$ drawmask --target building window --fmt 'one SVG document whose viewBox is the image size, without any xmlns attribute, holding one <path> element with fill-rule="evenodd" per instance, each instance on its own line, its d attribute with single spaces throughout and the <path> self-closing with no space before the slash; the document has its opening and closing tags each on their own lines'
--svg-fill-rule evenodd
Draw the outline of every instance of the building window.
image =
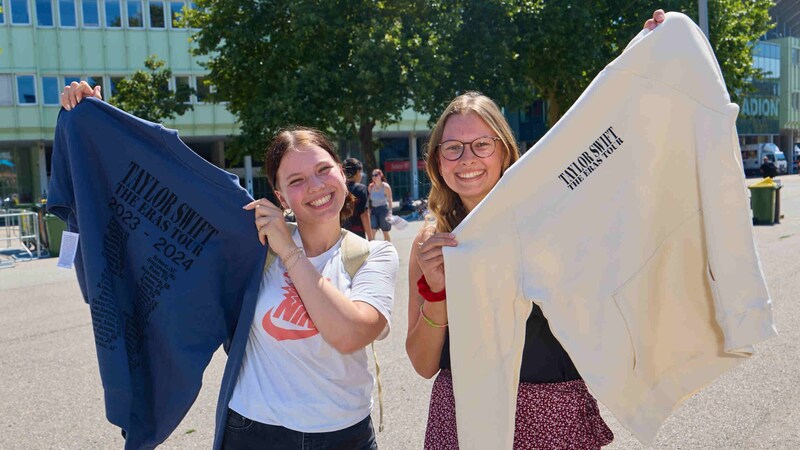
<svg viewBox="0 0 800 450">
<path fill-rule="evenodd" d="M 792 64 L 796 66 L 800 65 L 800 49 L 796 48 L 792 48 Z"/>
<path fill-rule="evenodd" d="M 117 95 L 118 93 L 117 86 L 120 81 L 124 79 L 124 77 L 115 77 L 111 76 L 109 80 L 109 91 L 110 96 L 108 97 L 113 97 Z"/>
<path fill-rule="evenodd" d="M 95 88 L 96 86 L 100 86 L 101 88 L 101 93 L 103 93 L 103 89 L 105 88 L 103 81 L 104 81 L 102 75 L 95 75 L 93 76 L 88 76 L 86 80 L 90 87 Z"/>
<path fill-rule="evenodd" d="M 98 0 L 82 0 L 82 11 L 83 27 L 100 27 L 99 18 Z"/>
<path fill-rule="evenodd" d="M 120 28 L 122 25 L 121 9 L 120 4 L 120 0 L 105 0 L 105 19 L 106 27 L 111 28 Z"/>
<path fill-rule="evenodd" d="M 178 92 L 180 88 L 190 88 L 190 76 L 175 76 L 175 92 Z M 184 103 L 191 103 L 190 95 L 186 95 L 179 99 Z"/>
<path fill-rule="evenodd" d="M 215 87 L 211 85 L 206 83 L 206 77 L 196 77 L 196 98 L 198 103 L 202 103 L 210 101 L 210 95 L 216 91 Z"/>
<path fill-rule="evenodd" d="M 0 25 L 5 24 L 5 17 L 2 6 L 2 1 L 0 1 Z"/>
<path fill-rule="evenodd" d="M 150 28 L 165 28 L 165 18 L 164 1 L 149 1 Z"/>
<path fill-rule="evenodd" d="M 127 5 L 127 13 L 128 27 L 133 28 L 141 28 L 144 26 L 142 2 L 138 0 L 128 0 Z"/>
<path fill-rule="evenodd" d="M 185 5 L 182 1 L 180 2 L 172 1 L 169 2 L 170 8 L 170 22 L 172 28 L 184 28 L 182 23 L 182 19 L 183 9 Z"/>
<path fill-rule="evenodd" d="M 793 92 L 791 98 L 792 108 L 795 112 L 796 111 L 800 110 L 800 93 L 796 92 Z"/>
<path fill-rule="evenodd" d="M 36 92 L 34 79 L 34 75 L 17 75 L 17 82 L 18 104 L 25 105 L 36 104 Z"/>
<path fill-rule="evenodd" d="M 77 20 L 75 4 L 75 0 L 59 0 L 58 4 L 59 6 L 59 11 L 60 27 L 77 27 Z"/>
<path fill-rule="evenodd" d="M 52 27 L 54 24 L 53 11 L 52 4 L 52 0 L 36 0 L 35 4 L 37 16 L 37 25 L 43 27 Z"/>
<path fill-rule="evenodd" d="M 58 81 L 58 77 L 52 77 L 46 76 L 42 78 L 42 91 L 43 103 L 46 105 L 60 105 L 60 90 Z"/>
<path fill-rule="evenodd" d="M 28 0 L 9 0 L 10 7 L 11 17 L 12 24 L 25 25 L 30 25 L 30 15 L 28 7 Z"/>
<path fill-rule="evenodd" d="M 67 85 L 71 85 L 72 82 L 75 82 L 80 83 L 81 80 L 79 76 L 65 76 L 64 78 L 64 82 L 65 86 Z"/>
<path fill-rule="evenodd" d="M 12 79 L 11 75 L 0 75 L 0 106 L 9 106 L 13 105 L 13 96 Z"/>
</svg>

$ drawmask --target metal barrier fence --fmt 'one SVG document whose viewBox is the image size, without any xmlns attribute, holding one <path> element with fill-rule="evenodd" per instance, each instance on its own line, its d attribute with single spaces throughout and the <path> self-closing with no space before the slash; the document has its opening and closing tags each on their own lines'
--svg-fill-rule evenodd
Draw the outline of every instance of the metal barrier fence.
<svg viewBox="0 0 800 450">
<path fill-rule="evenodd" d="M 0 250 L 7 250 L 16 249 L 24 251 L 28 255 L 28 259 L 32 259 L 41 257 L 42 246 L 40 232 L 39 215 L 35 212 L 16 209 L 12 209 L 4 210 L 0 209 Z M 10 264 L 13 267 L 13 258 Z"/>
</svg>

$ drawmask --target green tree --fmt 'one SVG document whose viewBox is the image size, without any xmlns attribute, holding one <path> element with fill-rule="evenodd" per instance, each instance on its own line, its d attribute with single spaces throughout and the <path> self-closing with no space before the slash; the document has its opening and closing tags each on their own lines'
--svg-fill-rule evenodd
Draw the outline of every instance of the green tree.
<svg viewBox="0 0 800 450">
<path fill-rule="evenodd" d="M 542 8 L 546 2 L 542 0 L 444 0 L 430 3 L 427 14 L 420 19 L 425 21 L 424 27 L 429 30 L 428 42 L 432 44 L 428 52 L 424 53 L 415 74 L 413 91 L 415 95 L 412 100 L 417 110 L 431 115 L 431 122 L 437 120 L 440 113 L 455 95 L 471 90 L 477 90 L 491 97 L 499 104 L 509 108 L 519 108 L 535 99 L 535 90 L 525 75 L 524 59 L 519 52 L 519 43 L 524 41 L 528 32 L 519 19 Z"/>
<path fill-rule="evenodd" d="M 543 7 L 521 13 L 517 21 L 530 31 L 519 43 L 526 76 L 542 98 L 548 101 L 548 125 L 552 126 L 572 104 L 602 68 L 620 53 L 627 43 L 640 31 L 645 20 L 652 16 L 653 6 L 652 1 L 636 0 L 553 0 L 544 3 Z M 751 89 L 751 83 L 761 76 L 760 71 L 752 67 L 752 51 L 755 41 L 773 26 L 767 10 L 774 4 L 771 0 L 708 0 L 710 42 L 720 64 L 727 87 L 735 102 Z M 680 11 L 697 20 L 697 0 L 663 0 L 658 6 L 668 11 Z"/>
<path fill-rule="evenodd" d="M 145 62 L 145 66 L 149 71 L 138 70 L 133 75 L 118 82 L 116 86 L 117 91 L 110 100 L 111 104 L 138 117 L 153 122 L 158 122 L 171 119 L 193 109 L 192 105 L 188 103 L 195 90 L 187 85 L 179 85 L 174 92 L 169 89 L 169 81 L 172 76 L 171 70 L 164 67 L 166 62 L 158 59 L 156 55 L 151 55 Z"/>
<path fill-rule="evenodd" d="M 515 109 L 537 97 L 547 101 L 547 125 L 552 126 L 574 102 L 604 66 L 621 53 L 625 46 L 642 28 L 644 21 L 652 16 L 654 6 L 650 0 L 489 0 L 483 1 L 441 0 L 426 19 L 433 33 L 435 55 L 419 70 L 426 75 L 419 77 L 415 92 L 424 94 L 415 99 L 419 109 L 436 116 L 454 94 L 470 89 L 482 91 L 504 106 Z M 728 89 L 735 102 L 749 91 L 751 82 L 759 77 L 759 71 L 752 67 L 752 49 L 755 41 L 772 26 L 767 10 L 772 6 L 772 0 L 709 0 L 710 41 L 722 68 Z M 668 11 L 679 11 L 697 19 L 697 0 L 663 0 L 657 5 Z"/>
<path fill-rule="evenodd" d="M 425 3 L 412 0 L 381 1 L 345 0 L 318 1 L 314 0 L 233 0 L 229 1 L 197 0 L 197 9 L 186 12 L 188 23 L 201 30 L 194 36 L 197 55 L 208 55 L 209 77 L 218 88 L 218 98 L 229 102 L 228 107 L 241 122 L 241 137 L 232 149 L 235 157 L 251 154 L 260 159 L 267 140 L 280 128 L 292 124 L 318 127 L 341 138 L 359 139 L 367 168 L 375 167 L 373 130 L 377 122 L 387 124 L 397 121 L 410 101 L 410 73 L 415 66 L 420 52 L 428 48 L 416 25 Z"/>
<path fill-rule="evenodd" d="M 737 103 L 741 100 L 743 96 L 753 91 L 752 82 L 762 78 L 764 74 L 759 69 L 752 67 L 754 43 L 775 25 L 769 14 L 769 10 L 775 3 L 771 0 L 710 0 L 708 5 L 709 11 L 709 26 L 710 42 L 715 52 L 725 79 L 726 84 L 733 101 Z M 689 13 L 694 17 L 698 16 L 696 10 L 692 9 Z M 693 8 L 697 8 L 696 3 L 690 4 Z"/>
<path fill-rule="evenodd" d="M 548 125 L 554 124 L 605 65 L 618 55 L 654 10 L 650 0 L 404 0 L 392 1 L 336 0 L 321 2 L 313 0 L 233 0 L 227 1 L 197 0 L 198 9 L 187 11 L 187 22 L 200 30 L 195 36 L 197 55 L 208 55 L 209 78 L 218 88 L 218 99 L 229 101 L 229 108 L 239 119 L 242 133 L 233 155 L 253 154 L 258 158 L 268 138 L 284 125 L 297 124 L 315 126 L 346 139 L 359 138 L 367 167 L 375 167 L 372 134 L 376 122 L 393 123 L 409 105 L 435 119 L 455 94 L 472 89 L 482 91 L 507 108 L 521 107 L 537 97 L 548 100 Z M 711 40 L 733 99 L 739 99 L 759 73 L 751 67 L 753 42 L 770 28 L 769 0 L 709 0 Z M 664 0 L 658 6 L 697 17 L 696 0 Z"/>
</svg>

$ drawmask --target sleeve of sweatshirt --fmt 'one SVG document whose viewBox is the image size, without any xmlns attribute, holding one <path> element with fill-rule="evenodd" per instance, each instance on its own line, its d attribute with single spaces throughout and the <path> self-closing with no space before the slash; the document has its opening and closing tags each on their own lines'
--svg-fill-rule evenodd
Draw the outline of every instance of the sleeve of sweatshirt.
<svg viewBox="0 0 800 450">
<path fill-rule="evenodd" d="M 771 301 L 766 287 L 753 236 L 748 195 L 740 161 L 738 140 L 735 125 L 738 109 L 735 104 L 729 104 L 727 114 L 709 113 L 698 117 L 695 135 L 697 146 L 697 162 L 708 259 L 708 278 L 714 298 L 716 318 L 725 338 L 725 351 L 736 354 L 752 354 L 751 346 L 776 334 L 773 322 Z"/>
<path fill-rule="evenodd" d="M 636 57 L 620 58 L 609 66 L 656 81 L 684 94 L 702 106 L 695 118 L 695 136 L 698 174 L 708 256 L 708 277 L 714 298 L 716 319 L 724 334 L 726 352 L 748 354 L 752 352 L 751 345 L 776 334 L 772 322 L 771 304 L 754 244 L 747 192 L 741 166 L 735 123 L 739 107 L 731 103 L 720 68 L 712 49 L 705 36 L 693 21 L 683 14 L 672 12 L 666 14 L 665 22 L 653 31 L 642 31 L 630 44 L 624 52 L 636 53 Z"/>
<path fill-rule="evenodd" d="M 48 197 L 47 210 L 69 224 L 71 223 L 70 230 L 75 231 L 77 226 L 72 218 L 74 205 L 74 197 L 67 135 L 68 119 L 67 113 L 63 108 L 59 114 L 54 138 L 50 180 L 48 188 Z"/>
<path fill-rule="evenodd" d="M 459 246 L 444 248 L 453 388 L 456 401 L 456 419 L 461 450 L 496 448 L 512 449 L 514 432 L 514 419 L 522 351 L 525 339 L 525 323 L 533 304 L 520 294 L 519 255 L 520 251 L 512 207 L 520 202 L 526 191 L 514 188 L 507 173 L 475 210 L 454 231 Z"/>
</svg>

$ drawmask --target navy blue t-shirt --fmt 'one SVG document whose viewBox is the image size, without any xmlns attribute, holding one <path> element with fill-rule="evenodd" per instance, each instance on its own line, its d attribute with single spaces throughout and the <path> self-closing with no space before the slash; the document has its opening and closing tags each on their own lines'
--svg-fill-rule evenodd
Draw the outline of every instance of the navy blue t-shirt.
<svg viewBox="0 0 800 450">
<path fill-rule="evenodd" d="M 187 413 L 201 388 L 202 373 L 220 344 L 233 337 L 243 301 L 253 301 L 257 294 L 266 251 L 258 241 L 253 214 L 241 207 L 253 199 L 239 185 L 237 177 L 212 165 L 190 150 L 177 136 L 177 132 L 137 118 L 96 99 L 87 98 L 70 112 L 61 111 L 56 128 L 47 209 L 67 222 L 69 230 L 80 234 L 79 251 L 75 264 L 82 293 L 90 309 L 108 420 L 125 430 L 127 448 L 152 448 L 165 440 Z"/>
</svg>

